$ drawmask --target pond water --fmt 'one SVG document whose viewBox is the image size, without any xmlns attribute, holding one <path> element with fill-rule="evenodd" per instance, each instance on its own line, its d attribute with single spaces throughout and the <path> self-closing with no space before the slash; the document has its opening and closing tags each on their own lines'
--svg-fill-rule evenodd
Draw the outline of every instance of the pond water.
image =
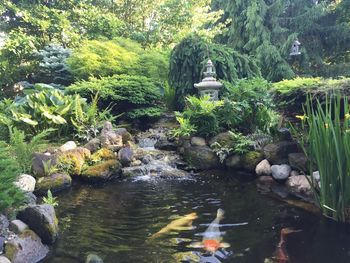
<svg viewBox="0 0 350 263">
<path fill-rule="evenodd" d="M 60 237 L 48 258 L 43 262 L 84 262 L 84 258 L 90 253 L 98 254 L 106 263 L 121 262 L 235 262 L 257 263 L 264 262 L 266 258 L 271 258 L 280 239 L 280 229 L 287 227 L 300 230 L 302 232 L 290 234 L 287 245 L 290 262 L 307 263 L 350 262 L 350 232 L 347 227 L 331 224 L 317 216 L 258 193 L 254 182 L 241 182 L 231 174 L 230 177 L 203 179 L 189 177 L 182 179 L 153 179 L 147 176 L 118 181 L 99 186 L 75 185 L 70 191 L 59 195 L 57 212 L 60 222 Z M 220 229 L 223 233 L 223 241 L 230 244 L 229 248 L 218 250 L 215 255 L 208 254 L 201 248 L 192 248 L 191 242 L 201 242 L 203 233 L 216 216 L 218 208 L 225 210 L 225 217 L 220 223 Z M 150 241 L 150 236 L 158 231 L 176 218 L 196 211 L 198 218 L 193 223 L 193 229 L 168 233 Z"/>
</svg>

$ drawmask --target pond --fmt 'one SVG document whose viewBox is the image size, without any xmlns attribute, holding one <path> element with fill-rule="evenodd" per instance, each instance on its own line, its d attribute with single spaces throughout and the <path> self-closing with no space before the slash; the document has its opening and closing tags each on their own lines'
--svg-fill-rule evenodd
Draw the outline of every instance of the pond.
<svg viewBox="0 0 350 263">
<path fill-rule="evenodd" d="M 307 263 L 318 262 L 350 262 L 350 237 L 348 228 L 327 222 L 319 217 L 264 195 L 258 193 L 254 182 L 242 182 L 230 173 L 228 177 L 216 178 L 187 177 L 182 179 L 156 179 L 145 176 L 112 182 L 105 185 L 93 186 L 77 184 L 70 191 L 59 195 L 57 212 L 60 222 L 60 237 L 48 258 L 44 262 L 63 262 L 67 263 L 84 262 L 84 258 L 90 253 L 98 254 L 106 263 L 121 262 L 227 262 L 261 263 L 272 257 L 280 240 L 280 230 L 289 227 L 302 232 L 290 234 L 287 245 L 290 262 Z M 206 253 L 201 247 L 193 248 L 193 242 L 200 242 L 208 226 L 215 218 L 219 207 L 225 211 L 225 217 L 219 224 L 223 237 L 223 242 L 230 244 L 229 248 L 221 248 L 213 255 Z M 149 238 L 177 217 L 196 212 L 198 217 L 193 223 L 193 228 L 182 231 L 171 231 L 154 239 Z"/>
</svg>

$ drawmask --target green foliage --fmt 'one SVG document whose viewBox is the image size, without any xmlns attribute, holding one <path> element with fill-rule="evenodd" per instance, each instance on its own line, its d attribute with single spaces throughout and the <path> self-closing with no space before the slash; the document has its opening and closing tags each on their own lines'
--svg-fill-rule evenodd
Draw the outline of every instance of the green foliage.
<svg viewBox="0 0 350 263">
<path fill-rule="evenodd" d="M 188 119 L 190 124 L 195 127 L 196 133 L 197 135 L 202 136 L 208 137 L 217 133 L 219 128 L 219 124 L 215 111 L 217 108 L 222 106 L 223 102 L 221 101 L 211 101 L 209 96 L 205 96 L 201 98 L 198 98 L 194 96 L 190 96 L 186 98 L 187 106 L 181 116 Z"/>
<path fill-rule="evenodd" d="M 73 53 L 67 61 L 73 73 L 74 77 L 78 80 L 86 80 L 90 77 L 104 77 L 111 76 L 115 74 L 120 74 L 139 75 L 151 78 L 157 81 L 165 81 L 167 74 L 167 56 L 164 52 L 152 49 L 142 49 L 140 44 L 123 38 L 116 38 L 116 39 L 108 41 L 89 40 L 84 42 L 82 46 L 74 50 Z"/>
<path fill-rule="evenodd" d="M 184 107 L 184 98 L 188 95 L 194 95 L 198 91 L 194 88 L 194 84 L 200 82 L 202 78 L 202 71 L 209 57 L 215 65 L 217 76 L 220 79 L 226 80 L 231 82 L 239 78 L 259 76 L 260 72 L 258 67 L 253 59 L 234 50 L 224 45 L 214 44 L 207 41 L 197 36 L 191 36 L 186 38 L 174 48 L 171 54 L 170 63 L 169 83 L 175 90 L 179 108 Z"/>
<path fill-rule="evenodd" d="M 53 197 L 52 192 L 49 190 L 48 189 L 47 196 L 48 197 L 43 197 L 43 200 L 44 204 L 48 204 L 53 206 L 54 207 L 55 207 L 59 205 L 56 197 Z"/>
<path fill-rule="evenodd" d="M 267 1 L 263 0 L 234 0 L 230 1 L 212 0 L 214 10 L 223 9 L 225 12 L 221 20 L 230 20 L 226 31 L 220 38 L 221 43 L 229 45 L 237 51 L 257 58 L 263 77 L 271 81 L 278 81 L 292 78 L 296 75 L 315 75 L 338 76 L 342 74 L 349 76 L 349 66 L 350 59 L 348 55 L 349 47 L 350 27 L 348 21 L 344 20 L 345 1 L 337 1 L 321 0 L 316 4 L 312 1 L 296 0 L 292 1 L 284 0 Z M 301 43 L 301 55 L 296 57 L 290 57 L 290 52 L 293 41 L 298 38 Z"/>
<path fill-rule="evenodd" d="M 176 108 L 176 98 L 175 89 L 174 89 L 166 82 L 164 86 L 164 98 L 165 104 L 168 110 L 170 111 L 174 111 Z"/>
<path fill-rule="evenodd" d="M 187 138 L 194 134 L 196 131 L 196 127 L 190 123 L 190 120 L 185 118 L 180 115 L 182 114 L 177 113 L 176 119 L 178 122 L 180 126 L 172 131 L 172 135 L 175 137 L 183 137 Z"/>
<path fill-rule="evenodd" d="M 108 106 L 113 105 L 112 113 L 119 114 L 126 113 L 121 117 L 131 120 L 144 120 L 157 118 L 162 114 L 163 109 L 160 103 L 161 97 L 160 90 L 152 80 L 145 77 L 125 75 L 118 75 L 110 77 L 104 77 L 100 79 L 92 78 L 88 81 L 81 81 L 74 84 L 67 88 L 66 91 L 69 94 L 79 94 L 83 97 L 90 97 L 97 93 L 100 95 L 100 109 L 106 109 Z"/>
<path fill-rule="evenodd" d="M 302 124 L 306 137 L 303 141 L 306 153 L 311 162 L 316 164 L 320 174 L 320 188 L 317 182 L 312 181 L 316 196 L 324 215 L 338 221 L 345 222 L 350 222 L 350 134 L 349 130 L 350 120 L 350 112 L 349 101 L 346 96 L 343 100 L 338 92 L 331 99 L 327 96 L 326 100 L 326 105 L 322 105 L 318 99 L 315 107 L 309 97 L 305 109 L 305 115 L 303 119 Z M 343 109 L 345 113 L 345 116 L 341 114 Z M 312 175 L 312 167 L 310 167 L 310 172 Z M 342 116 L 344 116 L 344 120 L 341 120 Z"/>
<path fill-rule="evenodd" d="M 47 144 L 47 141 L 45 139 L 54 131 L 51 129 L 45 130 L 31 138 L 30 140 L 26 140 L 25 132 L 17 129 L 18 128 L 12 128 L 10 136 L 10 150 L 11 154 L 17 163 L 20 168 L 20 172 L 25 173 L 30 173 L 31 169 L 33 154 L 44 148 Z"/>
<path fill-rule="evenodd" d="M 42 161 L 43 167 L 44 172 L 45 176 L 49 176 L 53 174 L 58 172 L 59 170 L 57 166 L 58 165 L 52 165 L 52 161 L 53 160 L 49 159 L 45 161 Z"/>
<path fill-rule="evenodd" d="M 343 95 L 350 95 L 348 88 L 350 84 L 350 78 L 333 79 L 313 78 L 296 78 L 292 80 L 286 80 L 279 82 L 273 84 L 272 88 L 275 95 L 276 103 L 279 109 L 285 112 L 285 114 L 295 116 L 293 115 L 299 114 L 303 111 L 301 106 L 306 102 L 308 95 L 311 95 L 314 101 L 318 99 L 322 102 L 327 94 L 331 94 L 335 91 L 339 92 Z"/>
<path fill-rule="evenodd" d="M 51 44 L 46 46 L 36 54 L 38 61 L 38 67 L 34 76 L 34 81 L 38 83 L 55 84 L 61 85 L 65 86 L 71 84 L 72 80 L 70 69 L 66 63 L 66 59 L 70 56 L 71 50 L 55 44 Z"/>
<path fill-rule="evenodd" d="M 0 103 L 0 109 L 2 109 L 2 113 L 0 113 L 0 124 L 7 127 L 12 125 L 18 128 L 25 130 L 27 134 L 35 135 L 47 129 L 52 128 L 56 129 L 56 132 L 51 134 L 56 136 L 67 135 L 74 133 L 80 135 L 91 128 L 95 129 L 87 133 L 93 132 L 93 136 L 97 133 L 96 129 L 100 127 L 102 121 L 108 118 L 110 109 L 100 112 L 97 110 L 98 97 L 95 97 L 91 105 L 79 95 L 66 95 L 63 91 L 56 89 L 48 85 L 38 84 L 32 89 L 25 90 L 26 95 L 23 97 L 19 97 L 14 100 L 5 100 Z"/>
<path fill-rule="evenodd" d="M 245 79 L 239 80 L 233 83 L 224 82 L 224 89 L 222 97 L 225 98 L 223 107 L 219 109 L 218 114 L 222 129 L 239 129 L 247 133 L 253 133 L 259 131 L 272 134 L 277 127 L 279 122 L 279 114 L 274 109 L 274 105 L 270 91 L 271 85 L 266 80 L 259 78 L 254 78 L 252 79 Z"/>
<path fill-rule="evenodd" d="M 24 194 L 20 189 L 16 187 L 14 183 L 21 171 L 18 161 L 14 159 L 8 146 L 5 142 L 1 141 L 0 144 L 0 172 L 1 170 L 0 177 L 0 212 L 2 212 L 6 209 L 20 205 L 24 199 Z"/>
</svg>

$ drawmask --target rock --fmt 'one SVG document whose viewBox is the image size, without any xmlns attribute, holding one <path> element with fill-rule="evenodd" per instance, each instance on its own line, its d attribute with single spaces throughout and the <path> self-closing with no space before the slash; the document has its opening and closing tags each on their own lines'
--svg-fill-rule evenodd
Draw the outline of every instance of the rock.
<svg viewBox="0 0 350 263">
<path fill-rule="evenodd" d="M 49 251 L 48 247 L 44 245 L 41 241 L 40 237 L 31 230 L 27 230 L 19 236 L 10 241 L 6 245 L 6 252 L 5 256 L 13 262 L 11 263 L 35 263 L 40 261 L 45 258 Z"/>
<path fill-rule="evenodd" d="M 42 205 L 38 205 L 26 207 L 26 208 L 18 213 L 17 218 L 21 220 L 25 223 L 34 231 L 38 234 L 44 244 L 52 245 L 56 240 L 58 236 L 58 222 L 53 205 L 43 204 Z"/>
<path fill-rule="evenodd" d="M 95 153 L 97 151 L 101 148 L 101 142 L 99 138 L 96 138 L 92 139 L 87 143 L 84 146 L 84 148 L 88 149 L 91 153 Z"/>
<path fill-rule="evenodd" d="M 293 140 L 292 135 L 289 129 L 287 128 L 280 128 L 279 130 L 278 128 L 277 134 L 278 135 L 276 135 L 279 141 L 291 141 Z"/>
<path fill-rule="evenodd" d="M 198 137 L 192 137 L 191 140 L 191 145 L 194 146 L 206 146 L 206 140 L 204 138 Z"/>
<path fill-rule="evenodd" d="M 252 172 L 255 171 L 256 167 L 263 159 L 263 154 L 260 152 L 254 151 L 250 151 L 252 152 L 245 153 L 241 158 L 241 164 L 243 168 L 247 170 Z"/>
<path fill-rule="evenodd" d="M 168 151 L 174 151 L 178 148 L 177 147 L 176 143 L 172 142 L 171 142 L 165 137 L 163 137 L 159 139 L 154 146 L 155 146 L 156 150 L 157 149 Z"/>
<path fill-rule="evenodd" d="M 241 156 L 237 155 L 232 155 L 234 156 L 230 156 L 225 160 L 225 164 L 228 169 L 236 169 L 241 168 Z"/>
<path fill-rule="evenodd" d="M 136 161 L 132 161 L 130 164 L 131 167 L 140 166 L 142 165 L 142 161 L 138 160 L 134 160 Z"/>
<path fill-rule="evenodd" d="M 122 148 L 118 153 L 118 158 L 121 163 L 124 167 L 129 166 L 132 161 L 133 157 L 133 150 L 131 148 L 125 147 L 126 148 Z"/>
<path fill-rule="evenodd" d="M 122 136 L 122 140 L 123 144 L 125 144 L 130 141 L 134 141 L 133 136 L 124 128 L 119 128 L 115 130 L 116 134 L 118 134 Z"/>
<path fill-rule="evenodd" d="M 8 258 L 4 256 L 0 256 L 0 263 L 11 263 L 11 262 Z"/>
<path fill-rule="evenodd" d="M 219 159 L 217 155 L 207 146 L 201 146 L 203 147 L 195 146 L 191 147 L 185 148 L 184 157 L 185 161 L 190 165 L 200 170 L 204 170 L 208 169 L 217 168 L 219 165 Z"/>
<path fill-rule="evenodd" d="M 269 164 L 268 160 L 265 159 L 259 163 L 256 167 L 255 171 L 257 175 L 262 176 L 268 176 L 272 174 L 270 162 Z"/>
<path fill-rule="evenodd" d="M 103 147 L 105 147 L 114 151 L 117 151 L 123 147 L 123 140 L 122 136 L 116 133 L 113 129 L 113 127 L 111 123 L 109 122 L 105 122 L 104 125 L 103 129 L 102 129 L 100 137 L 101 145 Z"/>
<path fill-rule="evenodd" d="M 140 159 L 143 164 L 147 164 L 151 162 L 152 160 L 152 156 L 148 154 L 142 157 L 140 158 L 142 159 Z"/>
<path fill-rule="evenodd" d="M 289 163 L 291 167 L 299 170 L 304 172 L 308 172 L 309 170 L 309 161 L 307 157 L 304 153 L 290 153 L 288 156 Z"/>
<path fill-rule="evenodd" d="M 69 173 L 69 175 L 80 175 L 85 161 L 91 158 L 91 152 L 87 149 L 82 147 L 78 147 L 78 148 L 64 152 L 59 154 L 57 158 L 57 163 L 60 167 L 64 167 L 65 168 L 65 172 Z"/>
<path fill-rule="evenodd" d="M 86 263 L 103 263 L 103 260 L 98 256 L 94 254 L 89 254 L 86 259 L 85 262 Z"/>
<path fill-rule="evenodd" d="M 224 133 L 220 133 L 211 139 L 209 141 L 209 146 L 210 146 L 215 143 L 218 143 L 222 146 L 233 146 L 234 142 L 234 140 L 230 132 L 222 132 Z"/>
<path fill-rule="evenodd" d="M 291 176 L 287 179 L 286 183 L 287 189 L 293 194 L 297 196 L 303 195 L 307 197 L 311 197 L 313 194 L 311 186 L 308 180 L 305 176 Z"/>
<path fill-rule="evenodd" d="M 260 191 L 266 192 L 270 192 L 274 184 L 275 186 L 276 182 L 271 176 L 259 176 L 257 180 L 257 186 Z"/>
<path fill-rule="evenodd" d="M 129 177 L 142 176 L 147 174 L 147 171 L 144 166 L 140 166 L 136 167 L 130 167 L 122 168 L 122 175 L 126 177 Z"/>
<path fill-rule="evenodd" d="M 20 189 L 24 192 L 33 192 L 35 188 L 36 182 L 35 178 L 30 175 L 26 174 L 23 174 L 19 176 L 14 184 Z"/>
<path fill-rule="evenodd" d="M 29 229 L 28 225 L 23 222 L 23 221 L 17 219 L 12 221 L 11 220 L 10 227 L 9 229 L 15 233 L 19 235 L 20 234 L 22 234 L 25 230 Z"/>
<path fill-rule="evenodd" d="M 319 171 L 314 171 L 316 172 L 313 172 L 312 176 L 314 180 L 318 181 L 319 183 L 320 179 L 320 175 Z"/>
<path fill-rule="evenodd" d="M 35 177 L 42 177 L 46 176 L 46 175 L 44 167 L 44 163 L 50 163 L 52 167 L 53 166 L 57 164 L 57 157 L 54 155 L 50 155 L 38 153 L 34 153 L 32 163 L 32 170 L 34 174 Z"/>
<path fill-rule="evenodd" d="M 302 176 L 298 174 L 300 173 L 296 172 L 298 171 L 292 170 L 290 174 L 290 176 Z"/>
<path fill-rule="evenodd" d="M 2 236 L 6 237 L 8 233 L 7 232 L 10 223 L 7 217 L 1 214 L 0 215 L 0 236 Z"/>
<path fill-rule="evenodd" d="M 272 173 L 272 177 L 277 180 L 284 180 L 288 178 L 291 172 L 291 167 L 289 165 L 283 164 L 281 165 L 272 165 L 271 168 Z"/>
<path fill-rule="evenodd" d="M 35 192 L 40 195 L 46 195 L 49 189 L 52 193 L 54 193 L 70 188 L 72 183 L 72 179 L 68 174 L 62 173 L 55 173 L 48 177 L 43 177 L 38 179 L 36 187 Z"/>
<path fill-rule="evenodd" d="M 59 149 L 61 152 L 65 152 L 67 151 L 76 149 L 77 147 L 76 143 L 73 141 L 69 141 L 67 142 L 60 147 Z"/>
<path fill-rule="evenodd" d="M 115 153 L 111 150 L 107 148 L 101 148 L 93 154 L 91 155 L 90 160 L 91 161 L 94 163 L 100 163 L 98 162 L 109 160 L 116 159 L 116 157 Z"/>
<path fill-rule="evenodd" d="M 37 201 L 37 197 L 31 192 L 27 192 L 26 194 L 25 192 L 24 204 L 28 206 L 31 205 L 35 205 Z"/>
<path fill-rule="evenodd" d="M 113 160 L 107 160 L 97 164 L 90 166 L 83 170 L 83 171 L 80 177 L 84 180 L 88 182 L 95 183 L 107 181 L 116 177 L 121 174 L 121 167 L 122 167 L 119 161 L 115 159 Z"/>
<path fill-rule="evenodd" d="M 0 254 L 2 254 L 4 250 L 5 240 L 6 240 L 5 237 L 1 236 L 0 237 Z M 0 262 L 1 263 L 1 260 Z"/>
<path fill-rule="evenodd" d="M 264 147 L 264 153 L 267 160 L 272 164 L 280 164 L 287 163 L 288 159 L 288 154 L 298 152 L 298 146 L 296 142 L 282 141 L 281 142 L 269 144 Z"/>
</svg>

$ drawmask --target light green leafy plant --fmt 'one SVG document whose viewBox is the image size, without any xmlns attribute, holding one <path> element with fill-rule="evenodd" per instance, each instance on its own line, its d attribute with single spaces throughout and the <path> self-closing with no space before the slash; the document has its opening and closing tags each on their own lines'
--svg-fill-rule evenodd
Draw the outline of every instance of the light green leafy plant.
<svg viewBox="0 0 350 263">
<path fill-rule="evenodd" d="M 55 207 L 59 205 L 57 199 L 58 198 L 53 196 L 51 191 L 49 190 L 48 189 L 47 196 L 48 197 L 43 197 L 43 202 L 46 204 L 53 205 L 51 206 Z"/>
<path fill-rule="evenodd" d="M 172 135 L 175 137 L 189 137 L 196 132 L 196 127 L 190 123 L 190 121 L 181 116 L 179 113 L 177 113 L 176 120 L 179 122 L 180 126 L 172 131 Z"/>
<path fill-rule="evenodd" d="M 58 172 L 59 170 L 57 166 L 58 165 L 52 165 L 52 161 L 53 160 L 49 159 L 45 161 L 42 161 L 43 165 L 44 171 L 45 176 L 49 176 L 53 174 Z"/>
</svg>

